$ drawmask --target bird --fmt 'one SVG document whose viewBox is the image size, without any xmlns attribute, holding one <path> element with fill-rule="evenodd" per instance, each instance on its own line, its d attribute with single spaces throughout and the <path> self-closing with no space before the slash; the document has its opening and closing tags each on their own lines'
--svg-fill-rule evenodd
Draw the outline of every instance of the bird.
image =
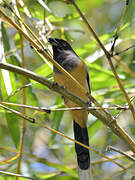
<svg viewBox="0 0 135 180">
<path fill-rule="evenodd" d="M 53 53 L 53 59 L 60 65 L 69 73 L 85 88 L 87 92 L 91 93 L 90 80 L 90 79 L 87 67 L 83 60 L 79 57 L 68 42 L 62 39 L 48 37 L 48 42 L 51 44 Z M 87 111 L 83 110 L 73 110 L 75 111 L 70 111 L 72 117 L 73 123 L 74 138 L 78 141 L 88 146 L 89 146 L 89 139 L 87 127 L 88 113 Z M 53 66 L 53 73 L 54 81 L 60 86 L 64 86 L 65 90 L 66 89 L 73 94 L 79 97 L 86 102 L 89 102 L 88 95 L 84 93 L 82 93 L 80 89 L 78 89 L 74 83 L 62 72 L 54 65 Z M 89 169 L 90 165 L 90 154 L 88 149 L 76 143 L 75 144 L 75 149 L 77 157 L 78 167 L 82 170 L 86 171 L 85 170 Z M 73 107 L 77 107 L 78 105 L 73 102 L 65 97 L 64 98 L 64 102 L 66 106 L 70 108 Z"/>
</svg>

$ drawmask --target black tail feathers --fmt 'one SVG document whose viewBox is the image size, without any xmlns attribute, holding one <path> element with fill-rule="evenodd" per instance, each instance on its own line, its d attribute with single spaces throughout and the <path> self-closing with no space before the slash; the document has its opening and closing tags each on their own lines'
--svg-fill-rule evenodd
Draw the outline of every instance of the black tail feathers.
<svg viewBox="0 0 135 180">
<path fill-rule="evenodd" d="M 90 164 L 90 157 L 89 150 L 82 146 L 76 143 L 75 144 L 75 149 L 76 151 L 78 164 L 79 168 L 85 170 L 89 168 Z M 76 140 L 88 146 L 89 146 L 89 140 L 87 128 L 81 128 L 74 120 L 74 134 L 75 140 Z"/>
</svg>

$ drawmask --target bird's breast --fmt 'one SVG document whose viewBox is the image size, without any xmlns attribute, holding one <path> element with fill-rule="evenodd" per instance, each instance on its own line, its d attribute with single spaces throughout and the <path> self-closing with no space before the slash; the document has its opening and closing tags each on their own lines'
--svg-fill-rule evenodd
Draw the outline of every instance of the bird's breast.
<svg viewBox="0 0 135 180">
<path fill-rule="evenodd" d="M 55 70 L 54 68 L 54 80 L 60 85 L 64 86 L 67 90 L 86 101 L 88 101 L 88 97 L 82 92 L 81 91 L 71 79 L 64 74 L 60 72 L 60 73 L 56 71 Z M 87 91 L 89 91 L 88 88 L 87 77 L 86 79 L 87 75 L 87 70 L 85 64 L 81 60 L 76 63 L 78 64 L 74 64 L 74 68 L 73 65 L 67 68 L 67 69 L 62 66 L 65 69 L 77 80 L 80 84 L 81 85 L 85 88 L 86 88 Z M 66 67 L 69 65 L 65 65 Z"/>
</svg>

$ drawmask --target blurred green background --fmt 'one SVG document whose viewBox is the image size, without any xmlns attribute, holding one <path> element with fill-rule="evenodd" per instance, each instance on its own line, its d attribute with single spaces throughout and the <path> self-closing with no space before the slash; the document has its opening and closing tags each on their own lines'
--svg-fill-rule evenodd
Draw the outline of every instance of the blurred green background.
<svg viewBox="0 0 135 180">
<path fill-rule="evenodd" d="M 114 77 L 107 60 L 101 50 L 99 46 L 85 25 L 77 12 L 73 6 L 61 0 L 49 0 L 43 1 L 45 6 L 41 5 L 41 1 L 35 0 L 24 0 L 24 6 L 19 5 L 19 11 L 21 16 L 25 22 L 42 41 L 45 47 L 52 49 L 45 39 L 49 36 L 64 39 L 71 43 L 73 48 L 76 52 L 86 63 L 89 71 L 91 81 L 92 95 L 105 107 L 117 105 L 125 105 L 126 101 Z M 27 123 L 25 135 L 23 159 L 21 165 L 21 174 L 38 179 L 61 180 L 73 180 L 77 179 L 76 160 L 76 156 L 74 150 L 74 144 L 68 140 L 41 127 Z M 107 49 L 110 50 L 112 45 L 116 28 L 119 24 L 120 20 L 125 4 L 125 0 L 98 0 L 90 1 L 76 0 L 76 2 L 90 24 L 97 33 L 100 39 Z M 18 150 L 19 144 L 21 122 L 17 116 L 0 108 L 0 135 L 1 139 L 0 146 L 0 161 L 10 158 L 15 155 L 14 149 Z M 113 134 L 112 131 L 102 124 L 100 120 L 89 114 L 88 129 L 90 140 L 90 146 L 110 157 L 115 157 L 119 155 L 117 152 L 107 152 L 106 149 L 109 145 L 114 146 L 124 151 L 129 150 L 120 138 Z M 59 95 L 51 91 L 44 86 L 29 79 L 27 79 L 25 84 L 34 83 L 26 88 L 26 98 L 27 105 L 38 106 L 42 106 L 51 108 L 64 107 L 63 101 Z M 27 110 L 26 114 L 34 118 L 38 121 L 59 131 L 73 138 L 72 121 L 68 112 L 54 112 L 50 114 L 31 110 Z M 133 48 L 117 56 L 119 62 L 124 64 L 131 71 L 128 71 L 114 60 L 113 62 L 124 87 L 131 99 L 135 94 L 135 66 L 134 62 L 135 58 L 135 49 Z M 91 151 L 91 159 L 93 164 L 92 169 L 94 180 L 103 179 L 114 180 L 125 180 L 133 178 L 131 173 L 124 171 L 113 163 L 100 161 L 103 158 Z M 1 26 L 2 38 L 4 46 L 5 57 L 7 62 L 16 65 L 21 66 L 20 37 L 18 33 L 13 27 L 2 21 Z M 135 44 L 135 15 L 134 11 L 135 7 L 135 1 L 131 0 L 128 7 L 121 26 L 118 41 L 117 39 L 114 52 L 119 52 Z M 49 79 L 53 81 L 52 70 L 43 60 L 35 50 L 31 48 L 29 43 L 24 39 L 25 68 Z M 0 70 L 0 101 L 7 100 L 10 84 L 12 93 L 22 86 L 22 76 L 9 72 L 10 77 L 9 86 L 5 87 L 4 78 Z M 131 137 L 135 137 L 135 124 L 130 111 L 121 111 L 117 119 L 120 125 L 128 132 Z M 7 163 L 0 163 L 0 169 L 11 172 L 16 172 L 17 158 Z M 129 159 L 119 157 L 115 160 L 120 163 L 125 167 L 129 167 L 134 172 L 135 166 Z M 22 103 L 22 91 L 18 91 L 15 95 L 8 99 L 8 102 L 18 103 Z M 0 174 L 0 180 L 14 179 L 14 177 Z M 5 8 L 4 11 L 13 18 L 15 18 L 11 12 Z M 115 116 L 120 111 L 111 110 L 110 113 Z M 11 6 L 13 8 L 12 1 L 7 1 Z M 17 110 L 23 110 L 20 108 L 11 107 Z M 30 14 L 29 18 L 26 9 Z"/>
</svg>

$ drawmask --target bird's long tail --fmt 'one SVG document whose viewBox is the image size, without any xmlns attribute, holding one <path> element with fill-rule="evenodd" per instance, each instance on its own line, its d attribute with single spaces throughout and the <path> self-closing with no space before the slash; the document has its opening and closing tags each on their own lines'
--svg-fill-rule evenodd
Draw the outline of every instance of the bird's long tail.
<svg viewBox="0 0 135 180">
<path fill-rule="evenodd" d="M 79 168 L 83 170 L 87 170 L 90 166 L 90 155 L 89 150 L 82 146 L 76 143 L 75 144 L 75 149 L 77 156 L 77 160 Z M 75 140 L 76 140 L 88 146 L 89 146 L 89 140 L 87 128 L 82 128 L 74 121 L 73 120 L 74 124 L 74 134 Z"/>
</svg>

